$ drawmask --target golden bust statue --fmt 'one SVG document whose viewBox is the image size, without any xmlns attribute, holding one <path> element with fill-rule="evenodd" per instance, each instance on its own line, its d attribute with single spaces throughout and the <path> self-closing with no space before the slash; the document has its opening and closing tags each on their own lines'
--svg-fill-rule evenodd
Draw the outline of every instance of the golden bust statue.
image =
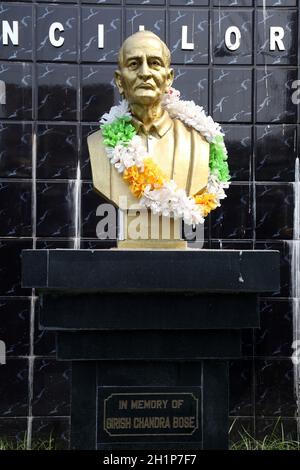
<svg viewBox="0 0 300 470">
<path fill-rule="evenodd" d="M 171 119 L 167 111 L 162 108 L 161 101 L 162 97 L 172 85 L 174 74 L 173 70 L 170 66 L 170 51 L 164 42 L 160 38 L 150 31 L 140 31 L 127 38 L 124 42 L 119 52 L 119 64 L 115 74 L 115 79 L 119 92 L 129 103 L 131 113 L 133 117 L 132 123 L 151 157 L 160 167 L 166 176 L 175 181 L 178 187 L 186 189 L 187 195 L 195 195 L 205 187 L 208 179 L 209 163 L 209 143 L 194 129 L 188 127 L 178 119 Z M 105 150 L 101 129 L 88 136 L 88 143 L 94 188 L 102 195 L 113 202 L 125 212 L 132 205 L 137 208 L 138 201 L 133 195 L 122 177 L 110 163 Z M 171 233 L 166 236 L 161 227 L 164 217 L 151 218 L 148 213 L 149 226 L 146 233 L 141 233 L 140 239 L 132 239 L 127 229 L 132 212 L 128 211 L 126 219 L 126 227 L 123 241 L 119 240 L 118 246 L 126 248 L 186 248 L 186 242 L 180 239 L 180 221 L 171 220 Z"/>
</svg>

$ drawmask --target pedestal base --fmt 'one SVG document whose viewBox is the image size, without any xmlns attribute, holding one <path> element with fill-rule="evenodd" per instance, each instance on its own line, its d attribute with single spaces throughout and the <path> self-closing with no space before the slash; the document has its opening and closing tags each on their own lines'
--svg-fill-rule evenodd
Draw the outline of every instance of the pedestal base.
<svg viewBox="0 0 300 470">
<path fill-rule="evenodd" d="M 228 449 L 228 372 L 227 363 L 223 361 L 208 361 L 177 363 L 129 362 L 73 362 L 72 371 L 72 405 L 71 428 L 71 449 L 125 450 L 152 449 L 177 450 Z M 160 408 L 144 408 L 146 401 L 154 407 L 164 401 L 166 406 L 162 403 Z M 109 402 L 116 396 L 115 402 L 109 408 Z"/>
<path fill-rule="evenodd" d="M 259 327 L 258 294 L 276 291 L 279 285 L 279 256 L 277 252 L 188 250 L 184 251 L 92 250 L 30 250 L 23 253 L 23 286 L 37 288 L 40 301 L 40 328 L 57 332 L 57 359 L 72 362 L 71 449 L 166 449 L 175 450 L 226 449 L 228 445 L 228 384 L 227 361 L 241 357 L 241 329 Z"/>
</svg>

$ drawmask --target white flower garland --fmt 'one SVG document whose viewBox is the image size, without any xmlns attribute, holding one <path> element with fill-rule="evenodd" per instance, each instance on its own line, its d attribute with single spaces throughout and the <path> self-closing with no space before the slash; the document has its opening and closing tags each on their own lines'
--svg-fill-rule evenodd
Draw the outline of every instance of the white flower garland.
<svg viewBox="0 0 300 470">
<path fill-rule="evenodd" d="M 195 225 L 204 222 L 204 214 L 200 204 L 197 205 L 193 197 L 187 196 L 186 191 L 178 187 L 174 180 L 165 182 L 161 188 L 157 189 L 151 189 L 150 185 L 146 188 L 140 201 L 140 205 L 150 210 L 155 214 L 177 218 L 182 218 L 184 222 L 190 225 Z M 162 104 L 172 118 L 179 119 L 188 126 L 193 128 L 202 134 L 208 143 L 214 142 L 215 138 L 224 135 L 219 124 L 215 123 L 211 117 L 206 115 L 202 107 L 198 106 L 192 101 L 186 101 L 180 100 L 180 92 L 172 88 L 163 98 Z M 136 134 L 127 145 L 121 143 L 117 144 L 114 148 L 106 146 L 106 152 L 111 164 L 114 166 L 119 173 L 123 173 L 126 169 L 136 165 L 142 172 L 144 168 L 144 160 L 149 157 L 143 145 L 142 139 Z M 101 126 L 114 123 L 118 119 L 126 117 L 131 118 L 129 105 L 126 100 L 122 100 L 118 106 L 113 106 L 109 112 L 104 114 L 100 121 Z M 216 200 L 217 206 L 220 206 L 220 201 L 226 197 L 224 189 L 229 188 L 229 183 L 222 182 L 216 175 L 209 172 L 208 183 L 206 189 L 207 193 L 213 194 Z M 227 152 L 224 144 L 224 152 L 227 156 Z"/>
</svg>

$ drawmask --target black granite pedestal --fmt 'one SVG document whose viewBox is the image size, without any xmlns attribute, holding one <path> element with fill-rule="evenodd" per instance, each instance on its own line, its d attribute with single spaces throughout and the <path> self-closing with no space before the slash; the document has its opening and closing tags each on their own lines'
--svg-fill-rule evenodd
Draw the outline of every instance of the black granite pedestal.
<svg viewBox="0 0 300 470">
<path fill-rule="evenodd" d="M 57 339 L 57 359 L 72 362 L 71 445 L 72 449 L 181 449 L 226 449 L 228 445 L 228 359 L 241 357 L 241 333 L 243 329 L 259 327 L 258 294 L 276 291 L 279 285 L 279 253 L 272 251 L 196 251 L 40 250 L 24 250 L 23 255 L 23 286 L 37 289 L 40 302 L 40 329 L 55 330 Z"/>
</svg>

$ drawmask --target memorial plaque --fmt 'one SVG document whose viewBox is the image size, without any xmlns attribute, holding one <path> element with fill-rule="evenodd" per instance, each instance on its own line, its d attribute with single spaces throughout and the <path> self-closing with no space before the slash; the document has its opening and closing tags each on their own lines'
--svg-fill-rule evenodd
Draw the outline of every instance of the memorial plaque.
<svg viewBox="0 0 300 470">
<path fill-rule="evenodd" d="M 98 443 L 113 442 L 183 442 L 187 441 L 201 442 L 201 387 L 103 387 L 98 387 Z"/>
</svg>

